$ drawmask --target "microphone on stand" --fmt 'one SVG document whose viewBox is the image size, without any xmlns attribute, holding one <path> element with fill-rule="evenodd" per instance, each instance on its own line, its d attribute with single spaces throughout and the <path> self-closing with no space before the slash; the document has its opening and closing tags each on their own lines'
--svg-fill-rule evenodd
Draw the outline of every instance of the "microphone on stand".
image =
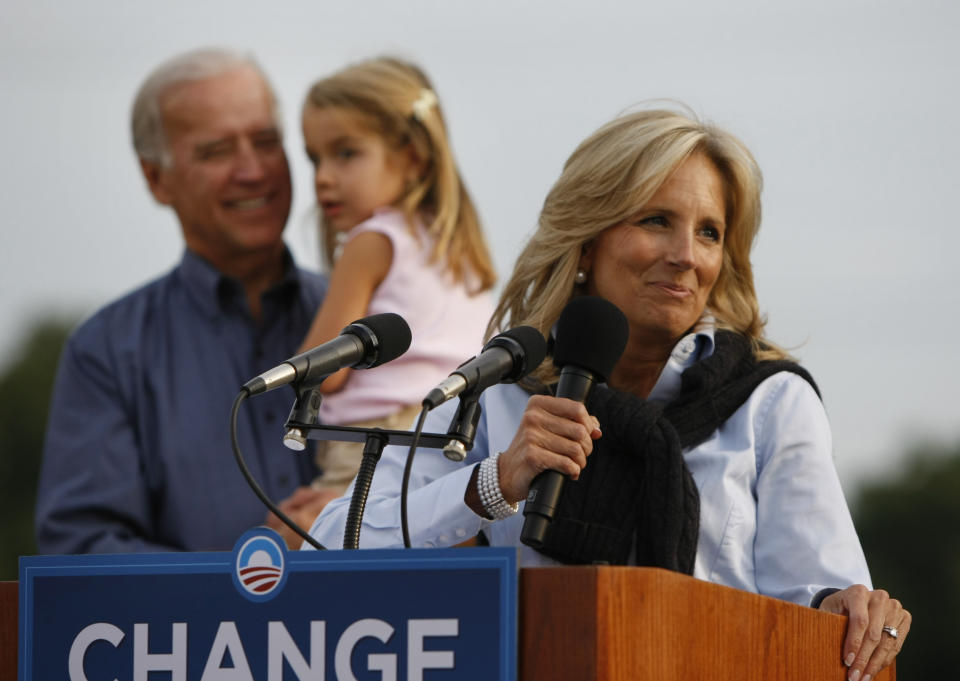
<svg viewBox="0 0 960 681">
<path fill-rule="evenodd" d="M 602 298 L 590 296 L 573 298 L 563 310 L 557 324 L 554 346 L 554 363 L 561 371 L 555 395 L 585 403 L 594 385 L 606 381 L 623 352 L 629 335 L 628 323 L 622 312 L 613 304 Z M 520 540 L 537 550 L 543 546 L 548 528 L 553 519 L 565 479 L 562 473 L 548 469 L 536 476 L 532 481 L 524 507 L 524 521 Z"/>
<path fill-rule="evenodd" d="M 441 404 L 464 392 L 473 392 L 477 394 L 494 384 L 515 382 L 528 374 L 542 362 L 546 355 L 546 341 L 538 330 L 530 326 L 521 326 L 500 333 L 487 342 L 478 355 L 465 362 L 447 378 L 430 391 L 423 401 L 423 405 L 432 410 Z"/>
<path fill-rule="evenodd" d="M 490 340 L 478 355 L 463 364 L 429 393 L 423 401 L 425 408 L 432 409 L 460 394 L 460 404 L 448 430 L 449 435 L 456 435 L 458 439 L 451 439 L 443 448 L 444 456 L 453 461 L 463 461 L 472 444 L 480 414 L 480 407 L 477 401 L 483 390 L 497 383 L 512 383 L 523 378 L 540 365 L 546 356 L 547 346 L 543 335 L 532 326 L 521 326 L 503 332 Z"/>
<path fill-rule="evenodd" d="M 312 424 L 316 422 L 322 398 L 319 387 L 325 378 L 342 368 L 349 367 L 363 369 L 375 367 L 399 357 L 409 348 L 411 337 L 409 326 L 399 314 L 383 313 L 360 319 L 345 327 L 339 336 L 291 358 L 245 383 L 242 389 L 252 396 L 292 383 L 297 396 L 287 421 Z M 303 428 L 291 427 L 286 429 L 282 443 L 291 450 L 302 451 L 306 448 L 307 434 Z"/>
<path fill-rule="evenodd" d="M 287 516 L 263 491 L 250 472 L 243 459 L 237 435 L 237 415 L 244 399 L 289 384 L 294 388 L 297 398 L 287 423 L 312 424 L 316 421 L 322 399 L 319 386 L 328 376 L 343 368 L 351 367 L 361 369 L 376 367 L 398 357 L 408 350 L 411 340 L 411 332 L 405 320 L 395 313 L 383 313 L 362 318 L 346 326 L 338 337 L 295 356 L 245 383 L 234 402 L 231 414 L 231 434 L 234 454 L 242 473 L 253 490 L 269 509 L 306 541 L 318 549 L 325 548 Z M 306 448 L 306 428 L 288 427 L 283 439 L 284 444 L 291 449 L 301 450 Z M 376 449 L 377 457 L 387 439 L 370 431 L 363 457 L 367 459 L 367 450 Z"/>
<path fill-rule="evenodd" d="M 393 313 L 382 313 L 360 319 L 345 327 L 339 336 L 291 358 L 245 383 L 242 388 L 252 396 L 291 383 L 296 383 L 301 386 L 319 384 L 327 377 L 342 368 L 350 367 L 362 369 L 375 367 L 399 357 L 408 349 L 411 341 L 411 332 L 406 322 L 400 315 Z"/>
</svg>

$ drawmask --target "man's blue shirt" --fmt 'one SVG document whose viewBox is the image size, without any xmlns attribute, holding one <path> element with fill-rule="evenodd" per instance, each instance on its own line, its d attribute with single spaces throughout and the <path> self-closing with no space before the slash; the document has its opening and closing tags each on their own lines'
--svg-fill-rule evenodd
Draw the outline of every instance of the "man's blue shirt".
<svg viewBox="0 0 960 681">
<path fill-rule="evenodd" d="M 243 286 L 221 274 L 190 250 L 170 273 L 98 311 L 72 334 L 61 358 L 48 421 L 36 517 L 38 547 L 41 553 L 106 553 L 175 550 L 229 550 L 242 532 L 263 522 L 267 511 L 246 483 L 233 458 L 230 437 L 230 407 L 244 382 L 292 356 L 304 337 L 325 292 L 325 279 L 296 268 L 288 254 L 286 276 L 262 296 L 262 320 L 257 324 L 250 315 Z M 300 485 L 309 484 L 316 472 L 310 458 L 282 446 L 283 425 L 295 398 L 291 388 L 282 388 L 247 400 L 239 415 L 239 440 L 247 464 L 268 495 L 276 501 L 284 498 Z"/>
</svg>

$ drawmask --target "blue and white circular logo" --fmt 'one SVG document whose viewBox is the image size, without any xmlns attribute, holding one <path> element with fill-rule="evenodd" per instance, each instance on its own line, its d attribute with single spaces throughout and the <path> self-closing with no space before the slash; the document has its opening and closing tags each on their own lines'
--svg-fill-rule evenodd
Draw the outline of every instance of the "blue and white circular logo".
<svg viewBox="0 0 960 681">
<path fill-rule="evenodd" d="M 235 547 L 234 571 L 233 578 L 236 586 L 242 595 L 253 601 L 264 601 L 273 598 L 282 588 L 286 578 L 285 563 L 285 543 L 278 533 L 266 528 L 259 528 L 245 533 L 238 541 Z"/>
</svg>

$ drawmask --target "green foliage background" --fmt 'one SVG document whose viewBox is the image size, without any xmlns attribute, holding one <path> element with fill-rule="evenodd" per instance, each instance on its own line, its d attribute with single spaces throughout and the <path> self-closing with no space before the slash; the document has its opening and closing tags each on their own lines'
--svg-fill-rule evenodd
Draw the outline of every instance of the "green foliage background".
<svg viewBox="0 0 960 681">
<path fill-rule="evenodd" d="M 899 681 L 927 678 L 950 678 L 960 666 L 960 648 L 957 644 L 958 625 L 957 616 L 960 611 L 960 446 L 960 442 L 951 447 L 935 444 L 917 445 L 908 454 L 906 468 L 898 475 L 862 488 L 854 504 L 855 522 L 868 560 L 874 585 L 885 589 L 903 603 L 913 616 L 911 632 L 897 663 Z"/>
<path fill-rule="evenodd" d="M 37 322 L 26 335 L 18 352 L 5 366 L 0 375 L 0 519 L 0 580 L 16 580 L 18 576 L 18 556 L 35 554 L 33 513 L 45 425 L 48 413 L 50 396 L 60 353 L 73 321 L 51 317 Z"/>
<path fill-rule="evenodd" d="M 875 586 L 882 587 L 899 599 L 913 613 L 914 621 L 907 643 L 898 660 L 898 678 L 902 681 L 942 675 L 960 667 L 960 647 L 956 642 L 960 609 L 960 443 L 949 446 L 934 444 L 917 444 L 907 453 L 905 469 L 890 477 L 864 486 L 850 495 L 854 518 L 870 567 Z M 0 373 L 0 518 L 0 580 L 18 579 L 18 556 L 34 554 L 33 513 L 44 431 L 55 372 L 62 346 L 74 321 L 51 317 L 37 322 L 26 336 L 21 348 Z"/>
</svg>

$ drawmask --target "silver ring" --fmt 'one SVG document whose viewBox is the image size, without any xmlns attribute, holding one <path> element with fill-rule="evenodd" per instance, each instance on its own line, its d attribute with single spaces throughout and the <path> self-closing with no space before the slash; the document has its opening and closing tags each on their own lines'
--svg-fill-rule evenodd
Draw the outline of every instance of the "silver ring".
<svg viewBox="0 0 960 681">
<path fill-rule="evenodd" d="M 899 634 L 898 629 L 894 627 L 888 626 L 883 626 L 881 630 L 889 635 L 894 639 L 897 639 Z"/>
</svg>

